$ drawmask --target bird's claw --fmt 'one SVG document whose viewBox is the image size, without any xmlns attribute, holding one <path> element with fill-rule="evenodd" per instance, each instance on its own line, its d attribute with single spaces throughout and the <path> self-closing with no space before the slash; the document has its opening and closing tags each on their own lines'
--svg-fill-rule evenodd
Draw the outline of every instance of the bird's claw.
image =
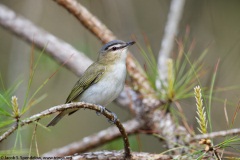
<svg viewBox="0 0 240 160">
<path fill-rule="evenodd" d="M 110 122 L 108 123 L 115 124 L 118 118 L 116 114 L 113 112 L 112 112 L 106 108 L 100 105 L 97 106 L 100 108 L 100 111 L 96 111 L 96 113 L 99 117 L 104 111 L 107 111 L 112 114 L 113 118 L 113 119 L 110 120 L 109 118 L 108 122 Z"/>
<path fill-rule="evenodd" d="M 109 118 L 108 122 L 111 124 L 115 124 L 118 118 L 116 114 L 113 112 L 109 112 L 112 114 L 113 118 L 111 121 Z"/>
<path fill-rule="evenodd" d="M 100 109 L 100 113 L 99 111 L 96 111 L 96 113 L 99 117 L 104 111 L 105 109 L 106 111 L 106 108 L 100 105 L 98 105 Z"/>
</svg>

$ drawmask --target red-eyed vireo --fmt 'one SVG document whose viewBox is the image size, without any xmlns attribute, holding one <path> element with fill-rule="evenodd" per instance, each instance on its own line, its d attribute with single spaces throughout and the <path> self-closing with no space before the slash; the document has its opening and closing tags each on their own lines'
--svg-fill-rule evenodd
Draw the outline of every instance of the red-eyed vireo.
<svg viewBox="0 0 240 160">
<path fill-rule="evenodd" d="M 99 52 L 98 60 L 91 65 L 90 65 L 74 86 L 65 103 L 77 102 L 79 101 L 96 104 L 102 106 L 106 106 L 116 98 L 120 93 L 123 89 L 125 83 L 126 73 L 126 59 L 128 51 L 128 47 L 134 44 L 134 41 L 129 42 L 125 42 L 120 40 L 113 40 L 104 45 Z M 77 111 L 79 109 L 73 109 L 71 110 L 67 110 L 63 111 L 56 116 L 47 126 L 53 126 L 57 124 L 65 115 L 69 115 Z"/>
</svg>

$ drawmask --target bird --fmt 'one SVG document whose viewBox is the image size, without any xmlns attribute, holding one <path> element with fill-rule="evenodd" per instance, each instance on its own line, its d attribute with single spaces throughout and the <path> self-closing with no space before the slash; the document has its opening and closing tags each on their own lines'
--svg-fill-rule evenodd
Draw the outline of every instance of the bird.
<svg viewBox="0 0 240 160">
<path fill-rule="evenodd" d="M 105 107 L 115 99 L 116 99 L 124 87 L 126 76 L 126 60 L 129 46 L 131 46 L 136 43 L 134 41 L 126 42 L 119 40 L 113 40 L 103 45 L 98 54 L 98 57 L 96 61 L 90 65 L 76 83 L 72 89 L 68 97 L 67 98 L 65 103 L 78 102 L 83 102 L 95 104 L 101 106 L 101 109 L 106 109 Z M 60 112 L 57 116 L 53 118 L 47 126 L 47 127 L 51 126 L 55 126 L 65 115 L 70 115 L 76 112 L 79 109 L 69 109 Z M 114 122 L 116 118 L 116 115 L 112 111 L 114 118 Z"/>
</svg>

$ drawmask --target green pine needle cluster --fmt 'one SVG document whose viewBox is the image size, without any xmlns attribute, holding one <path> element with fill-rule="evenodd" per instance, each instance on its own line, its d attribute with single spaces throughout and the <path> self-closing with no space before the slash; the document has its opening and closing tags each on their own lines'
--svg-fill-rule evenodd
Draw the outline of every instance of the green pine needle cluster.
<svg viewBox="0 0 240 160">
<path fill-rule="evenodd" d="M 18 128 L 16 132 L 16 136 L 14 145 L 11 149 L 7 150 L 4 151 L 5 154 L 8 150 L 11 154 L 18 153 L 19 151 L 23 151 L 22 136 L 22 131 L 21 127 L 22 126 L 15 122 L 19 122 L 24 118 L 24 114 L 31 108 L 43 100 L 46 96 L 46 94 L 43 95 L 36 98 L 36 96 L 39 92 L 47 83 L 50 79 L 55 73 L 52 75 L 42 83 L 32 95 L 30 95 L 30 90 L 32 85 L 34 74 L 36 70 L 42 55 L 43 55 L 44 51 L 44 48 L 42 51 L 35 62 L 33 56 L 34 58 L 34 54 L 32 49 L 30 72 L 30 73 L 28 81 L 28 86 L 26 94 L 24 98 L 24 104 L 20 105 L 18 102 L 18 98 L 14 95 L 16 90 L 17 90 L 22 82 L 23 81 L 17 80 L 17 82 L 8 88 L 5 87 L 1 73 L 0 74 L 0 134 L 5 133 L 11 126 L 14 123 L 18 125 Z M 2 154 L 0 151 L 0 155 Z"/>
<path fill-rule="evenodd" d="M 143 46 L 138 43 L 137 44 L 139 51 L 144 58 L 145 62 L 143 70 L 144 70 L 147 78 L 152 87 L 155 91 L 157 97 L 162 100 L 168 102 L 173 102 L 184 99 L 189 98 L 194 96 L 192 89 L 199 82 L 199 78 L 203 73 L 203 60 L 208 50 L 204 50 L 196 60 L 192 63 L 190 59 L 194 46 L 194 41 L 190 41 L 186 35 L 183 40 L 181 39 L 177 41 L 178 48 L 178 52 L 176 54 L 176 59 L 171 59 L 167 60 L 166 64 L 168 69 L 168 76 L 166 82 L 164 82 L 160 79 L 161 75 L 158 68 L 157 59 L 154 54 L 148 41 L 145 41 L 145 46 Z M 161 88 L 157 87 L 156 82 L 160 82 Z"/>
</svg>

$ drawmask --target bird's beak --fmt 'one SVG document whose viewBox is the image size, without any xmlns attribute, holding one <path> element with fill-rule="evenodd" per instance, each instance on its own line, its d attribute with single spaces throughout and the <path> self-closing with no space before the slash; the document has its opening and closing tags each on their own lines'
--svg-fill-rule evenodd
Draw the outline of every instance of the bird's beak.
<svg viewBox="0 0 240 160">
<path fill-rule="evenodd" d="M 124 46 L 123 44 L 120 48 L 119 46 L 119 49 L 126 48 L 136 43 L 134 42 L 136 41 L 129 41 L 131 42 L 126 42 Z"/>
<path fill-rule="evenodd" d="M 135 41 L 131 41 L 126 43 L 126 47 L 129 46 L 133 45 L 134 43 L 135 45 Z"/>
</svg>

